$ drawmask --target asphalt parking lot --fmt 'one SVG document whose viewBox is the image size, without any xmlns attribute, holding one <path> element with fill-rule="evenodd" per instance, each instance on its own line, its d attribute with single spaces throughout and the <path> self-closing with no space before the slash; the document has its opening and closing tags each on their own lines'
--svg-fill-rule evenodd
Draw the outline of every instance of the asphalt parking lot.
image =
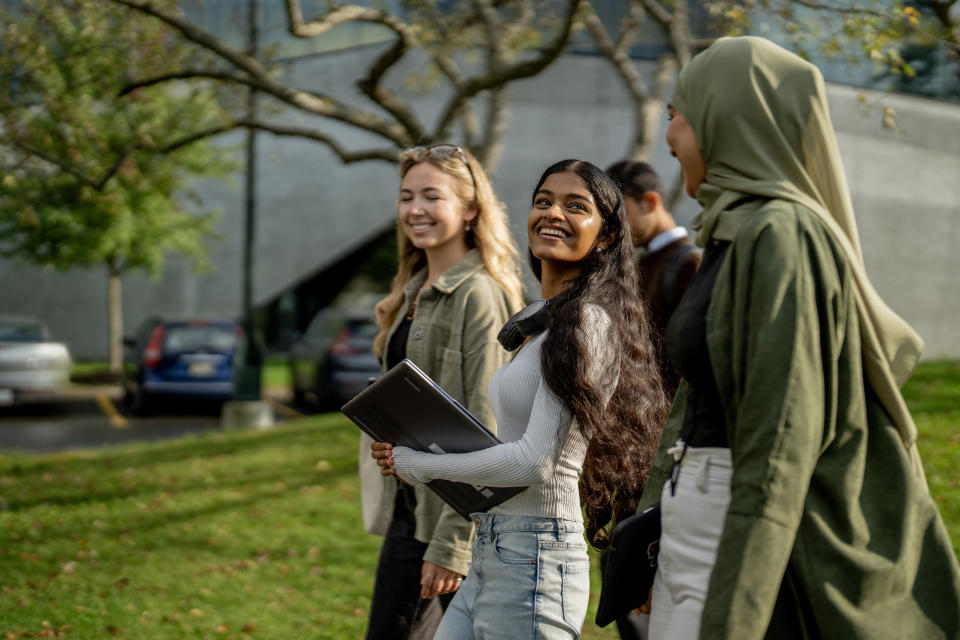
<svg viewBox="0 0 960 640">
<path fill-rule="evenodd" d="M 98 387 L 73 387 L 55 395 L 12 406 L 0 406 L 0 452 L 50 453 L 103 447 L 132 442 L 156 441 L 220 428 L 220 414 L 216 406 L 187 402 L 167 403 L 155 413 L 146 417 L 130 416 L 123 406 L 119 386 Z M 276 397 L 268 395 L 265 399 L 272 404 L 275 421 L 279 423 L 304 415 Z"/>
</svg>

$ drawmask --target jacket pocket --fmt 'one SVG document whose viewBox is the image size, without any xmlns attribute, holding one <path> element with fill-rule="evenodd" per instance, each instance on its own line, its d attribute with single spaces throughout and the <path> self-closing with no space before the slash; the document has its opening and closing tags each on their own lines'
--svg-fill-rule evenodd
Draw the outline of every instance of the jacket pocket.
<svg viewBox="0 0 960 640">
<path fill-rule="evenodd" d="M 462 369 L 463 357 L 462 352 L 441 347 L 439 355 L 440 360 L 439 367 L 439 374 L 437 381 L 444 390 L 456 399 L 462 402 L 466 401 Z"/>
</svg>

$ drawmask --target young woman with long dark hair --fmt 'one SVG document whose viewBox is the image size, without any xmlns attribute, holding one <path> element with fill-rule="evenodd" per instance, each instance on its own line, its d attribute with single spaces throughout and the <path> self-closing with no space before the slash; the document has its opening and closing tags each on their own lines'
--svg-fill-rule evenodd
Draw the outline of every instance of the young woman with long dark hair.
<svg viewBox="0 0 960 640">
<path fill-rule="evenodd" d="M 484 513 L 472 514 L 478 530 L 471 570 L 441 623 L 436 638 L 578 638 L 586 614 L 589 586 L 589 565 L 581 507 L 586 506 L 586 535 L 595 546 L 606 546 L 606 528 L 613 520 L 633 513 L 637 497 L 649 472 L 666 409 L 645 312 L 638 299 L 631 243 L 619 189 L 601 170 L 588 162 L 567 159 L 548 168 L 536 185 L 528 224 L 531 264 L 548 306 L 542 333 L 530 337 L 492 379 L 488 393 L 503 444 L 472 453 L 435 455 L 375 442 L 372 453 L 387 475 L 395 474 L 407 482 L 420 483 L 439 478 L 493 486 L 527 486 L 526 490 Z"/>
</svg>

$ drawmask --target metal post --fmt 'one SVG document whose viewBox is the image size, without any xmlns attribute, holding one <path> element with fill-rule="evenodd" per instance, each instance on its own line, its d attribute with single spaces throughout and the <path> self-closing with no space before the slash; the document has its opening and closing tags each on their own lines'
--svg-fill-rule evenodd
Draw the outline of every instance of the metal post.
<svg viewBox="0 0 960 640">
<path fill-rule="evenodd" d="M 242 273 L 243 283 L 243 321 L 247 338 L 247 347 L 244 361 L 238 371 L 235 397 L 240 400 L 257 401 L 261 396 L 261 380 L 263 355 L 259 332 L 254 314 L 252 289 L 253 285 L 256 205 L 256 183 L 257 133 L 255 129 L 248 127 L 246 147 L 245 188 L 245 224 Z M 260 0 L 248 0 L 248 54 L 255 58 L 259 51 L 259 26 Z M 257 115 L 257 91 L 250 87 L 247 99 L 247 119 L 254 122 Z"/>
</svg>

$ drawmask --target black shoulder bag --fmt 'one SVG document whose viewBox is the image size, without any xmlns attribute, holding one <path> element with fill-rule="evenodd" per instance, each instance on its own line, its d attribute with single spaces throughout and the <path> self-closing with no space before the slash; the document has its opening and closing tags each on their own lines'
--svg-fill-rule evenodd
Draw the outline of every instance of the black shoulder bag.
<svg viewBox="0 0 960 640">
<path fill-rule="evenodd" d="M 603 556 L 603 575 L 601 593 L 595 620 L 598 626 L 603 627 L 646 603 L 657 569 L 657 557 L 661 532 L 661 516 L 660 503 L 658 502 L 648 508 L 625 519 L 616 525 L 609 547 Z"/>
</svg>

